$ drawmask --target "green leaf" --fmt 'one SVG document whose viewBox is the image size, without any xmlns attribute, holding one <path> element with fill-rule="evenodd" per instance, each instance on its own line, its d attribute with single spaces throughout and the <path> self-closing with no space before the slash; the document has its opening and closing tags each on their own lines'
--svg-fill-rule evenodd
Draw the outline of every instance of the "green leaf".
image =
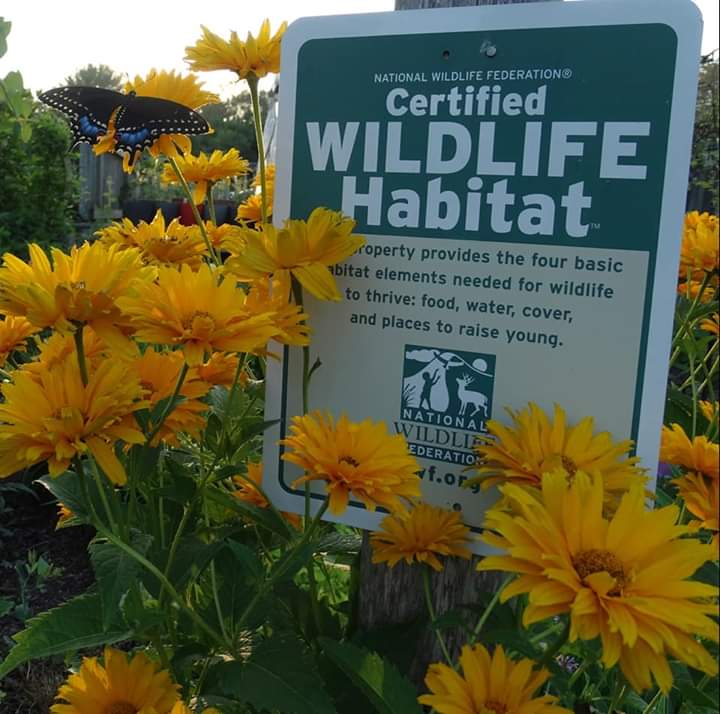
<svg viewBox="0 0 720 714">
<path fill-rule="evenodd" d="M 294 534 L 292 527 L 283 519 L 270 509 L 262 509 L 235 498 L 225 491 L 215 488 L 207 488 L 205 494 L 207 499 L 230 510 L 259 525 L 264 527 L 280 536 L 285 541 L 291 539 Z"/>
<path fill-rule="evenodd" d="M 378 714 L 422 714 L 422 709 L 417 700 L 418 695 L 413 685 L 399 673 L 395 667 L 376 653 L 367 651 L 349 643 L 341 643 L 325 638 L 319 638 L 322 649 L 328 656 L 366 696 Z"/>
<path fill-rule="evenodd" d="M 103 541 L 92 543 L 89 547 L 90 556 L 99 589 L 102 608 L 102 620 L 103 628 L 107 629 L 112 621 L 116 617 L 118 608 L 122 599 L 136 580 L 141 566 L 135 559 L 131 557 L 123 550 L 108 542 Z M 132 547 L 142 555 L 146 554 L 152 540 L 151 535 L 136 533 L 132 540 Z"/>
<path fill-rule="evenodd" d="M 22 122 L 20 129 L 20 134 L 21 140 L 25 143 L 29 142 L 32 137 L 32 125 L 26 122 Z"/>
<path fill-rule="evenodd" d="M 716 561 L 707 561 L 695 574 L 693 579 L 706 584 L 712 585 L 715 587 L 720 587 L 720 564 Z"/>
<path fill-rule="evenodd" d="M 289 634 L 281 634 L 261 643 L 254 651 L 246 663 L 234 662 L 221 664 L 215 667 L 210 677 L 211 687 L 203 693 L 230 697 L 261 710 L 279 711 L 285 714 L 337 714 L 334 705 L 326 692 L 313 660 L 296 636 Z"/>
<path fill-rule="evenodd" d="M 181 538 L 169 575 L 172 583 L 177 589 L 182 590 L 192 580 L 196 579 L 225 545 L 223 542 L 205 543 L 192 534 Z"/>
<path fill-rule="evenodd" d="M 47 488 L 57 500 L 71 510 L 76 517 L 90 523 L 88 505 L 85 501 L 82 491 L 78 475 L 72 471 L 67 471 L 57 477 L 45 476 L 38 480 L 41 484 Z M 102 506 L 98 496 L 95 502 L 96 508 Z M 90 493 L 96 494 L 95 488 Z"/>
<path fill-rule="evenodd" d="M 96 647 L 128 639 L 132 634 L 125 625 L 116 620 L 107 629 L 103 627 L 101 599 L 98 593 L 87 593 L 70 600 L 58 607 L 29 620 L 25 629 L 13 637 L 16 643 L 0 666 L 0 680 L 26 661 L 75 651 L 79 649 Z"/>
<path fill-rule="evenodd" d="M 129 477 L 134 478 L 137 480 L 145 478 L 145 475 L 154 471 L 157 465 L 161 451 L 161 447 L 151 447 L 144 444 L 136 444 L 129 449 L 126 460 L 126 467 Z"/>
<path fill-rule="evenodd" d="M 7 37 L 9 34 L 12 26 L 12 22 L 4 20 L 4 18 L 0 17 L 0 59 L 7 51 Z"/>
<path fill-rule="evenodd" d="M 290 580 L 296 575 L 299 570 L 309 564 L 313 555 L 316 544 L 311 541 L 300 545 L 296 545 L 285 551 L 281 557 L 274 563 L 270 573 L 270 578 L 273 579 L 277 578 L 278 583 Z"/>
<path fill-rule="evenodd" d="M 1 618 L 10 613 L 14 609 L 15 605 L 14 601 L 8 599 L 0 598 L 0 618 Z"/>
</svg>

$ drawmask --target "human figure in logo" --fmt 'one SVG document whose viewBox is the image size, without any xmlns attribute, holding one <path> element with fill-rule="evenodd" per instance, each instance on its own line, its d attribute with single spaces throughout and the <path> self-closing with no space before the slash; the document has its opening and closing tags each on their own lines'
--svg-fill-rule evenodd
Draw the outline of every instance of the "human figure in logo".
<svg viewBox="0 0 720 714">
<path fill-rule="evenodd" d="M 423 408 L 423 402 L 427 404 L 427 409 L 432 410 L 430 402 L 430 396 L 432 388 L 439 380 L 438 369 L 432 374 L 432 378 L 428 372 L 424 372 L 422 375 L 424 382 L 418 407 Z"/>
</svg>

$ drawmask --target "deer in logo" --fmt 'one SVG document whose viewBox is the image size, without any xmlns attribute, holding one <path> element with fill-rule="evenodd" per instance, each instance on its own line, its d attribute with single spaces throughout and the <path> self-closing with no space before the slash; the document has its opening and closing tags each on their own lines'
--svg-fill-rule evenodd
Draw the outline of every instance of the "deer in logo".
<svg viewBox="0 0 720 714">
<path fill-rule="evenodd" d="M 487 417 L 487 405 L 488 401 L 486 396 L 479 392 L 467 389 L 468 386 L 474 383 L 474 378 L 466 373 L 460 377 L 455 379 L 458 385 L 458 397 L 461 403 L 460 416 L 468 418 L 472 418 L 482 410 L 484 416 Z M 474 409 L 468 416 L 467 412 L 470 405 Z"/>
</svg>

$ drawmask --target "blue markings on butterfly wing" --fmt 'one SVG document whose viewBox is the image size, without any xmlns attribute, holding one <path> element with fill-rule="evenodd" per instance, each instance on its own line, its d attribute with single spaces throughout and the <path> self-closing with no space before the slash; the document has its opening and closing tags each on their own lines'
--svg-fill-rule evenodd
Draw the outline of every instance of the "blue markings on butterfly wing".
<svg viewBox="0 0 720 714">
<path fill-rule="evenodd" d="M 100 134 L 104 134 L 106 132 L 106 128 L 95 123 L 85 114 L 78 119 L 78 126 L 82 136 L 94 141 Z"/>
<path fill-rule="evenodd" d="M 96 143 L 99 137 L 107 132 L 107 127 L 84 113 L 77 121 L 71 124 L 76 144 L 78 141 L 87 141 L 92 144 Z"/>
<path fill-rule="evenodd" d="M 151 131 L 147 128 L 143 127 L 135 131 L 121 131 L 117 133 L 116 137 L 118 144 L 130 147 L 132 149 L 144 146 L 148 141 L 151 136 Z"/>
</svg>

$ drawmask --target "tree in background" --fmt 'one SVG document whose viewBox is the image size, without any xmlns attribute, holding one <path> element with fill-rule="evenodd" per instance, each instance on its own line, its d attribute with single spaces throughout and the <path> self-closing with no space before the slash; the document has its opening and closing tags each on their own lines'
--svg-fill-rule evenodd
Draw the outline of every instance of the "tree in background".
<svg viewBox="0 0 720 714">
<path fill-rule="evenodd" d="M 719 119 L 718 60 L 718 49 L 702 58 L 699 79 L 689 185 L 690 192 L 689 201 L 689 208 L 717 213 L 719 209 L 718 182 L 719 151 L 718 134 Z"/>
<path fill-rule="evenodd" d="M 124 83 L 121 74 L 116 72 L 108 66 L 103 64 L 96 65 L 90 64 L 76 71 L 75 74 L 65 78 L 65 84 L 72 86 L 91 86 L 120 91 Z"/>
<path fill-rule="evenodd" d="M 257 160 L 257 147 L 252 114 L 251 97 L 247 90 L 220 103 L 206 106 L 199 112 L 204 116 L 214 129 L 214 133 L 193 138 L 193 154 L 203 151 L 209 153 L 216 149 L 226 151 L 233 147 L 238 149 L 242 157 L 254 164 Z M 268 92 L 260 91 L 259 99 L 263 121 L 266 115 L 269 102 Z"/>
</svg>

